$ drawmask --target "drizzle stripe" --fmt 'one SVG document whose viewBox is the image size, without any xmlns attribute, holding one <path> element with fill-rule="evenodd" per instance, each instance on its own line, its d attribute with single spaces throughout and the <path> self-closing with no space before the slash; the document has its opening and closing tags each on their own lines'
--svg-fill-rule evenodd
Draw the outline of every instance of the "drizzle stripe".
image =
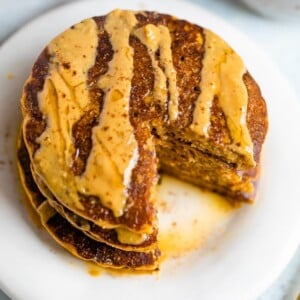
<svg viewBox="0 0 300 300">
<path fill-rule="evenodd" d="M 209 30 L 204 30 L 205 36 L 205 53 L 201 75 L 200 88 L 201 92 L 196 103 L 193 121 L 190 127 L 195 132 L 201 136 L 208 137 L 208 130 L 210 126 L 211 109 L 214 99 L 217 98 L 220 106 L 225 116 L 232 140 L 232 145 L 229 147 L 234 151 L 244 156 L 250 165 L 256 165 L 253 156 L 253 146 L 246 122 L 248 98 L 247 90 L 243 81 L 243 76 L 246 71 L 245 67 L 240 57 L 229 47 L 227 43 Z"/>
</svg>

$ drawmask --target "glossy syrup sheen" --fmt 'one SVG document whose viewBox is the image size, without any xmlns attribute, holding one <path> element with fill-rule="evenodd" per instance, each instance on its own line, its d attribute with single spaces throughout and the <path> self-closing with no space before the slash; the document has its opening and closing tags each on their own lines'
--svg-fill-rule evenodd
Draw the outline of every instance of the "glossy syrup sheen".
<svg viewBox="0 0 300 300">
<path fill-rule="evenodd" d="M 196 250 L 198 251 L 213 239 L 218 237 L 225 230 L 227 225 L 234 215 L 236 210 L 222 197 L 214 193 L 203 191 L 201 189 L 168 176 L 164 176 L 162 183 L 158 188 L 158 194 L 159 200 L 158 204 L 159 226 L 158 244 L 164 258 L 174 257 L 178 257 Z"/>
<path fill-rule="evenodd" d="M 213 193 L 204 191 L 192 185 L 183 182 L 171 177 L 164 175 L 162 181 L 157 190 L 158 204 L 159 228 L 158 245 L 162 253 L 161 264 L 160 268 L 164 269 L 164 264 L 167 260 L 181 258 L 197 251 L 199 252 L 210 243 L 217 243 L 220 235 L 224 232 L 236 213 L 237 209 L 232 206 L 222 197 Z M 88 273 L 92 276 L 106 275 L 117 276 L 125 276 L 141 274 L 154 275 L 159 277 L 159 272 L 146 272 L 122 270 L 110 270 L 90 263 L 86 265 Z"/>
</svg>

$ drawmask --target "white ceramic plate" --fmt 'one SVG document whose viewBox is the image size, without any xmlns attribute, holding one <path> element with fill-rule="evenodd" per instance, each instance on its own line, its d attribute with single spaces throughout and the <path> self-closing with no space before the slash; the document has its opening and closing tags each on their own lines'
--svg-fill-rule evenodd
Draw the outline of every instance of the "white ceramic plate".
<svg viewBox="0 0 300 300">
<path fill-rule="evenodd" d="M 23 28 L 7 41 L 0 50 L 0 224 L 0 287 L 14 299 L 47 300 L 58 299 L 149 299 L 255 299 L 278 275 L 290 259 L 300 240 L 300 204 L 298 191 L 300 182 L 300 109 L 288 85 L 265 55 L 243 35 L 220 19 L 199 7 L 186 2 L 166 0 L 132 0 L 127 2 L 120 0 L 75 3 L 56 9 L 38 18 Z M 20 120 L 19 99 L 22 85 L 35 59 L 46 43 L 55 35 L 64 29 L 86 17 L 104 14 L 116 7 L 124 8 L 153 10 L 173 14 L 212 29 L 228 41 L 243 57 L 250 71 L 260 84 L 269 109 L 270 128 L 264 152 L 263 169 L 259 199 L 255 206 L 242 208 L 231 223 L 228 229 L 212 248 L 197 252 L 176 264 L 165 262 L 159 275 L 115 276 L 107 274 L 94 278 L 87 275 L 84 264 L 74 259 L 54 243 L 45 233 L 34 226 L 22 204 L 15 164 L 15 137 Z"/>
</svg>

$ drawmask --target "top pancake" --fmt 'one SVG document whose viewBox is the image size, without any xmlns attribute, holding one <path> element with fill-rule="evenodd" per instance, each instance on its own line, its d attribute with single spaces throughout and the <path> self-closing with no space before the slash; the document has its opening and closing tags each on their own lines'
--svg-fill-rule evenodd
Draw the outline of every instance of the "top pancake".
<svg viewBox="0 0 300 300">
<path fill-rule="evenodd" d="M 104 228 L 125 227 L 134 231 L 151 233 L 156 225 L 156 211 L 154 205 L 154 190 L 157 180 L 156 153 L 151 131 L 155 127 L 160 127 L 163 132 L 171 133 L 193 145 L 202 151 L 227 163 L 229 169 L 236 167 L 243 171 L 256 167 L 267 128 L 267 119 L 265 103 L 257 86 L 238 56 L 223 40 L 211 32 L 191 23 L 166 15 L 150 12 L 133 12 L 116 10 L 106 16 L 86 20 L 72 27 L 54 39 L 40 55 L 24 88 L 22 99 L 22 108 L 24 117 L 23 134 L 34 170 L 58 201 L 70 210 Z"/>
</svg>

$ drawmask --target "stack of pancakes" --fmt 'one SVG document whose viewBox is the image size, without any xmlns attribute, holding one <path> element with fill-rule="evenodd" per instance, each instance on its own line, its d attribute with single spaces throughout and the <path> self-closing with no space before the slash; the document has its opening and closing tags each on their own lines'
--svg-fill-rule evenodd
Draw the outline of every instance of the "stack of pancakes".
<svg viewBox="0 0 300 300">
<path fill-rule="evenodd" d="M 21 178 L 29 198 L 40 216 L 44 226 L 59 244 L 81 259 L 93 261 L 104 266 L 148 270 L 157 269 L 160 252 L 157 245 L 158 232 L 155 193 L 159 171 L 168 173 L 186 181 L 226 196 L 231 203 L 252 202 L 255 196 L 258 177 L 260 152 L 268 126 L 266 107 L 258 86 L 247 71 L 240 57 L 219 37 L 207 29 L 173 17 L 152 12 L 139 12 L 116 10 L 105 16 L 87 19 L 67 30 L 50 42 L 38 58 L 24 87 L 21 103 L 24 116 L 18 154 Z"/>
</svg>

